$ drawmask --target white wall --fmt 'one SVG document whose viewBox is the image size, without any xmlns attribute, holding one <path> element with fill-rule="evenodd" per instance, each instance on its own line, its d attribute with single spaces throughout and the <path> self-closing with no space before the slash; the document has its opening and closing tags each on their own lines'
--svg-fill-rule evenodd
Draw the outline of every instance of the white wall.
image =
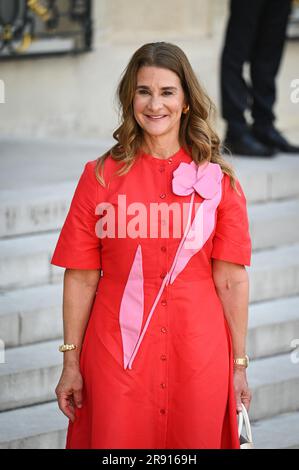
<svg viewBox="0 0 299 470">
<path fill-rule="evenodd" d="M 4 62 L 0 62 L 0 78 L 5 82 L 6 103 L 0 105 L 0 134 L 28 136 L 109 137 L 117 125 L 117 117 L 116 106 L 113 101 L 115 91 L 120 75 L 134 51 L 144 43 L 164 40 L 176 42 L 183 40 L 193 45 L 198 43 L 199 48 L 201 38 L 208 37 L 211 32 L 211 6 L 214 0 L 94 0 L 94 44 L 92 52 L 73 57 L 69 56 Z"/>
</svg>

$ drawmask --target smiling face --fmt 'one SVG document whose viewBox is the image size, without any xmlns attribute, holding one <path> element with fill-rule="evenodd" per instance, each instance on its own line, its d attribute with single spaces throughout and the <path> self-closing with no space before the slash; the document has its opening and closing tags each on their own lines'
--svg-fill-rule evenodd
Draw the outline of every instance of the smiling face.
<svg viewBox="0 0 299 470">
<path fill-rule="evenodd" d="M 133 105 L 135 119 L 146 134 L 150 137 L 160 137 L 165 136 L 171 140 L 178 141 L 181 116 L 185 101 L 184 92 L 178 76 L 173 72 L 167 69 L 151 66 L 142 66 L 137 73 L 137 82 Z"/>
</svg>

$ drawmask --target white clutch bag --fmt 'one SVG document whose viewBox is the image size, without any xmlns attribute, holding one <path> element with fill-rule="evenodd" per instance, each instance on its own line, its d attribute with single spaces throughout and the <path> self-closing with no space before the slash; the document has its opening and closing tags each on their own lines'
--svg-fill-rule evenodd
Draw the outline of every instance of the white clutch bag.
<svg viewBox="0 0 299 470">
<path fill-rule="evenodd" d="M 242 409 L 243 410 L 238 413 L 238 433 L 240 441 L 240 449 L 253 449 L 254 447 L 252 437 L 251 425 L 250 424 L 249 417 L 247 411 L 245 407 L 242 402 Z M 245 425 L 245 427 L 246 435 L 242 434 L 243 425 Z"/>
</svg>

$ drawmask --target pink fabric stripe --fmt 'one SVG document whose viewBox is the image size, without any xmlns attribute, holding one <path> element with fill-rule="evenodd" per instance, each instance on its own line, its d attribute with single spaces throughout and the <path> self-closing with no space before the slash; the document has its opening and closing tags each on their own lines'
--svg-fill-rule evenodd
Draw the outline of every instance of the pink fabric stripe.
<svg viewBox="0 0 299 470">
<path fill-rule="evenodd" d="M 166 285 L 169 278 L 169 273 L 166 274 L 165 278 L 164 278 L 158 293 L 151 309 L 145 324 L 143 330 L 137 343 L 134 351 L 130 360 L 128 367 L 130 369 L 132 369 L 132 364 L 137 353 L 139 348 L 147 329 L 154 311 L 161 296 L 163 292 L 165 285 Z"/>
<path fill-rule="evenodd" d="M 220 189 L 213 199 L 207 199 L 203 201 L 197 211 L 187 237 L 185 239 L 181 247 L 173 270 L 171 274 L 170 283 L 171 285 L 176 278 L 182 271 L 192 257 L 199 251 L 210 236 L 215 226 L 215 215 L 216 209 L 221 199 L 221 184 Z"/>
<path fill-rule="evenodd" d="M 175 270 L 177 263 L 179 263 L 179 257 L 181 256 L 181 252 L 187 237 L 190 230 L 191 219 L 192 213 L 193 203 L 194 205 L 195 192 L 193 192 L 191 196 L 190 202 L 189 205 L 188 217 L 187 222 L 184 233 L 175 255 L 174 260 L 169 271 L 170 275 L 169 281 L 173 275 L 173 271 Z"/>
<path fill-rule="evenodd" d="M 142 254 L 141 245 L 138 245 L 133 262 L 125 288 L 121 302 L 119 318 L 120 324 L 123 347 L 124 363 L 124 368 L 126 369 L 140 335 L 143 318 L 144 302 L 144 292 L 143 285 L 144 283 L 142 265 Z"/>
</svg>

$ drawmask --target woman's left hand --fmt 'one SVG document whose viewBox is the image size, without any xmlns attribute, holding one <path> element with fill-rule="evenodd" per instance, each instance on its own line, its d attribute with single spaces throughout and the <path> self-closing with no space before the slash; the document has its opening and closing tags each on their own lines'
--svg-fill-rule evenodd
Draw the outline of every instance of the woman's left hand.
<svg viewBox="0 0 299 470">
<path fill-rule="evenodd" d="M 248 412 L 252 396 L 251 392 L 248 386 L 246 375 L 246 369 L 243 367 L 234 367 L 234 386 L 236 402 L 237 412 L 241 411 L 241 403 L 243 403 Z"/>
</svg>

